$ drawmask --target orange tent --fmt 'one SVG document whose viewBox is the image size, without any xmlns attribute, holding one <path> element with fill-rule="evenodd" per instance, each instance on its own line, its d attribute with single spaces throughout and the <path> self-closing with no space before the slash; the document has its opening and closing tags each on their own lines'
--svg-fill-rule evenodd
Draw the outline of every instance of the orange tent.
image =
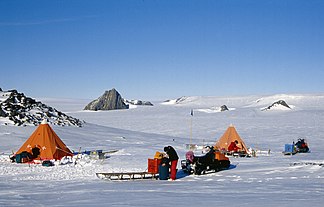
<svg viewBox="0 0 324 207">
<path fill-rule="evenodd" d="M 248 152 L 248 150 L 244 142 L 239 135 L 236 130 L 234 126 L 232 125 L 231 124 L 219 140 L 216 142 L 215 147 L 215 148 L 219 150 L 223 150 L 227 151 L 230 144 L 236 140 L 238 141 L 238 145 L 237 146 L 243 151 Z"/>
<path fill-rule="evenodd" d="M 38 159 L 46 160 L 51 159 L 60 160 L 61 158 L 65 156 L 69 156 L 73 155 L 72 153 L 49 125 L 46 121 L 45 119 L 33 133 L 26 141 L 16 153 L 17 154 L 19 154 L 24 151 L 31 152 L 33 148 L 39 148 L 40 154 L 38 158 L 35 159 Z"/>
</svg>

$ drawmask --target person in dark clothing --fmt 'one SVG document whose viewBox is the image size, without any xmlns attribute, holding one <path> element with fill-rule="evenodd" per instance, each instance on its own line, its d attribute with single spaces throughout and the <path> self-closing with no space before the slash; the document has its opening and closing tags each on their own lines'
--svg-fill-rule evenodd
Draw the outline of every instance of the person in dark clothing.
<svg viewBox="0 0 324 207">
<path fill-rule="evenodd" d="M 33 159 L 35 159 L 39 157 L 40 153 L 40 149 L 36 146 L 33 148 L 32 149 L 32 153 Z"/>
<path fill-rule="evenodd" d="M 164 147 L 164 153 L 165 151 L 169 158 L 169 160 L 171 163 L 171 167 L 170 178 L 171 180 L 175 180 L 176 179 L 177 165 L 179 157 L 178 157 L 177 153 L 173 147 L 171 146 L 166 146 L 168 147 Z"/>
</svg>

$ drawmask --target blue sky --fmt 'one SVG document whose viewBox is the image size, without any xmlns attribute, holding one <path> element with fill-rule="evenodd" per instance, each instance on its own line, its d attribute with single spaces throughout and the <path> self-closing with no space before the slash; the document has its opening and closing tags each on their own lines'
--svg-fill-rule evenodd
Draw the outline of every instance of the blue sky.
<svg viewBox="0 0 324 207">
<path fill-rule="evenodd" d="M 208 96 L 258 95 L 282 93 L 324 93 L 324 0 L 275 0 L 271 1 L 245 0 L 182 0 L 126 0 L 106 1 L 88 0 L 48 1 L 0 0 L 0 86 L 3 90 L 16 89 L 31 97 L 84 98 L 97 98 L 106 90 L 116 88 L 126 99 L 161 100 L 193 95 Z"/>
</svg>

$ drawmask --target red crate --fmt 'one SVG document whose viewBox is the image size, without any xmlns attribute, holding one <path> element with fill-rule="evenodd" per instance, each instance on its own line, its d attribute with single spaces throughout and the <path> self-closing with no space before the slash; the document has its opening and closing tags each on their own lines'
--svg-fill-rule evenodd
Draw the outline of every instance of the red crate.
<svg viewBox="0 0 324 207">
<path fill-rule="evenodd" d="M 158 172 L 158 168 L 161 162 L 161 159 L 148 159 L 148 171 L 149 173 L 153 173 L 157 174 Z"/>
</svg>

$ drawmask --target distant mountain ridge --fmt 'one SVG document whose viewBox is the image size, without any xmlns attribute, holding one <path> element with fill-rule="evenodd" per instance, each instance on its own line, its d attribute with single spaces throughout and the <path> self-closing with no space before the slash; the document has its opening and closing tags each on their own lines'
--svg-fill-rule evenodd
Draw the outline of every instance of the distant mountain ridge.
<svg viewBox="0 0 324 207">
<path fill-rule="evenodd" d="M 174 105 L 183 106 L 210 112 L 217 112 L 219 107 L 219 106 L 226 105 L 230 111 L 251 108 L 265 112 L 278 111 L 284 111 L 288 112 L 290 111 L 309 110 L 313 109 L 324 108 L 320 103 L 324 102 L 324 94 L 276 94 L 272 95 L 258 95 L 236 96 L 183 96 L 179 98 L 167 100 L 160 104 L 167 105 Z"/>
<path fill-rule="evenodd" d="M 51 125 L 68 126 L 73 126 L 82 127 L 83 121 L 73 117 L 69 116 L 62 112 L 57 110 L 54 108 L 32 98 L 26 97 L 23 93 L 19 93 L 17 90 L 13 90 L 3 91 L 0 87 L 0 118 L 4 118 L 9 121 L 4 121 L 5 124 L 9 124 L 11 123 L 18 126 L 25 125 L 33 125 L 38 126 L 45 118 Z"/>
</svg>

